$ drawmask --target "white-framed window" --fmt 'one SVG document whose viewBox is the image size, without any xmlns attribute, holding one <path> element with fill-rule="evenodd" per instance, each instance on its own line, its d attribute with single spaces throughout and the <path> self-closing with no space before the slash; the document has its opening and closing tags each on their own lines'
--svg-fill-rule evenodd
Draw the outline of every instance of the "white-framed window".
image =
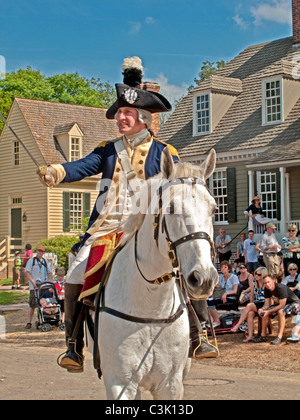
<svg viewBox="0 0 300 420">
<path fill-rule="evenodd" d="M 211 191 L 216 201 L 218 208 L 214 216 L 214 223 L 218 224 L 218 223 L 222 224 L 223 222 L 228 223 L 228 212 L 227 177 L 227 172 L 226 168 L 220 168 L 215 170 L 215 171 L 211 177 L 209 182 Z"/>
<path fill-rule="evenodd" d="M 14 166 L 19 166 L 20 164 L 20 146 L 18 141 L 14 141 L 13 144 L 13 160 Z"/>
<path fill-rule="evenodd" d="M 80 159 L 80 138 L 76 137 L 71 137 L 70 144 L 70 161 L 72 162 Z"/>
<path fill-rule="evenodd" d="M 70 193 L 70 221 L 71 229 L 74 230 L 79 230 L 82 228 L 83 208 L 83 194 L 81 193 Z"/>
<path fill-rule="evenodd" d="M 262 121 L 263 125 L 274 124 L 283 122 L 283 106 L 282 83 L 282 78 L 273 78 L 271 79 L 267 79 L 262 82 Z"/>
<path fill-rule="evenodd" d="M 257 178 L 258 192 L 261 199 L 261 204 L 267 217 L 271 219 L 277 219 L 277 181 L 276 176 L 277 176 L 276 172 L 264 171 L 257 171 Z"/>
<path fill-rule="evenodd" d="M 193 121 L 193 135 L 196 136 L 210 134 L 211 132 L 211 92 L 202 92 L 194 95 L 194 102 L 193 106 L 194 110 Z"/>
</svg>

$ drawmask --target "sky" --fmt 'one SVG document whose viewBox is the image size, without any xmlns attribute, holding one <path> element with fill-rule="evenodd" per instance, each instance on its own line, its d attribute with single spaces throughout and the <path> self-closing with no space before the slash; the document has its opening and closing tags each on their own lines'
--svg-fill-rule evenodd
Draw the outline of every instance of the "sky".
<svg viewBox="0 0 300 420">
<path fill-rule="evenodd" d="M 122 63 L 124 58 L 136 55 L 142 58 L 144 69 L 144 81 L 154 81 L 160 84 L 162 92 L 171 100 L 182 96 L 198 75 L 204 61 L 216 62 L 222 60 L 229 61 L 249 46 L 291 36 L 292 32 L 291 0 L 111 0 L 0 0 L 0 71 L 11 72 L 29 66 L 47 76 L 55 74 L 78 72 L 82 76 L 100 78 L 102 82 L 122 83 Z"/>
</svg>

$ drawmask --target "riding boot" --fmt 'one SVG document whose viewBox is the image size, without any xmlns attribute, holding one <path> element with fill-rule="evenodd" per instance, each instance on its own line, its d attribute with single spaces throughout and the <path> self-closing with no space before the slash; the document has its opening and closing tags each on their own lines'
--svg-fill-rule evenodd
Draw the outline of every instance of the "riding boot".
<svg viewBox="0 0 300 420">
<path fill-rule="evenodd" d="M 196 314 L 192 314 L 192 307 L 189 311 L 190 333 L 190 342 L 189 357 L 193 357 L 197 359 L 210 358 L 214 358 L 218 357 L 219 353 L 217 347 L 209 343 L 207 337 L 206 328 L 207 314 L 206 301 L 202 300 L 197 301 L 190 301 Z M 197 316 L 201 327 L 200 332 L 194 317 L 195 315 Z"/>
<path fill-rule="evenodd" d="M 74 372 L 76 373 L 83 372 L 84 360 L 83 352 L 84 344 L 84 325 L 83 327 L 84 318 L 82 315 L 83 305 L 78 299 L 83 285 L 77 284 L 71 284 L 65 283 L 65 327 L 67 351 L 64 353 L 64 357 L 59 356 L 58 363 L 60 366 L 68 370 L 68 372 Z"/>
</svg>

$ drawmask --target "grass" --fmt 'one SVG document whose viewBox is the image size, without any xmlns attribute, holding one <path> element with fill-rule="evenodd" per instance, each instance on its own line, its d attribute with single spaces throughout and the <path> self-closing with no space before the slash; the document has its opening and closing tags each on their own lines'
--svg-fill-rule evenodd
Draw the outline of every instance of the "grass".
<svg viewBox="0 0 300 420">
<path fill-rule="evenodd" d="M 16 291 L 0 291 L 0 305 L 9 305 L 17 303 L 26 302 L 28 299 L 28 292 Z"/>
<path fill-rule="evenodd" d="M 0 305 L 9 305 L 17 303 L 26 302 L 27 302 L 29 294 L 27 291 L 18 290 L 10 291 L 2 290 L 4 291 L 0 291 Z M 0 286 L 11 285 L 12 285 L 12 278 L 7 278 L 5 279 L 1 279 L 0 282 Z"/>
</svg>

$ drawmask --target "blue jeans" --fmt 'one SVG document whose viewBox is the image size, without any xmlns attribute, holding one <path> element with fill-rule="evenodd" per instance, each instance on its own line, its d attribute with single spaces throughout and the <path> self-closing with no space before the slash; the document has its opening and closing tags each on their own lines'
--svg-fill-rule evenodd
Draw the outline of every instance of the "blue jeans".
<svg viewBox="0 0 300 420">
<path fill-rule="evenodd" d="M 248 272 L 252 274 L 254 273 L 254 272 L 258 267 L 258 262 L 249 262 L 246 264 Z"/>
</svg>

